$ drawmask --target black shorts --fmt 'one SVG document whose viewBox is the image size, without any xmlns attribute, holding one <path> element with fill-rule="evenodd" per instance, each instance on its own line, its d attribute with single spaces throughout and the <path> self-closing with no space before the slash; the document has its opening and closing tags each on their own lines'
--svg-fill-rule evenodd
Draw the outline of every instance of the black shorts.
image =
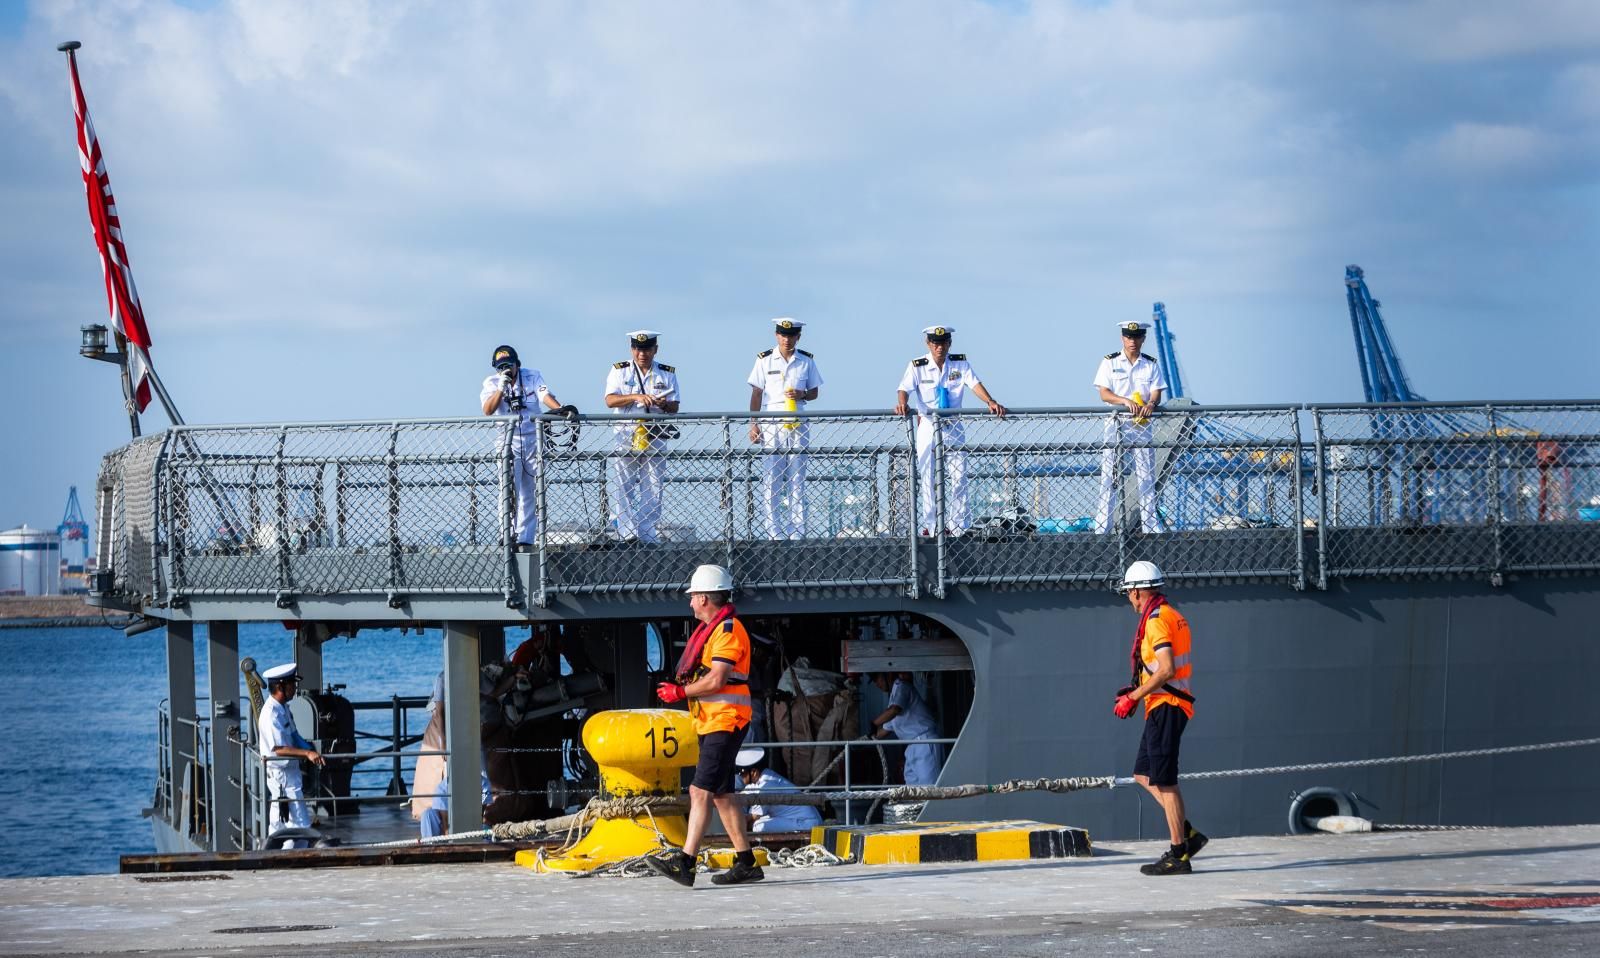
<svg viewBox="0 0 1600 958">
<path fill-rule="evenodd" d="M 748 731 L 748 725 L 732 732 L 718 731 L 699 736 L 699 755 L 695 773 L 691 785 L 716 795 L 731 794 L 734 790 L 734 781 L 736 769 L 735 760 Z"/>
<path fill-rule="evenodd" d="M 1189 718 L 1181 707 L 1167 703 L 1153 708 L 1146 717 L 1142 736 L 1133 770 L 1135 775 L 1147 775 L 1151 785 L 1172 786 L 1177 784 L 1181 738 Z"/>
</svg>

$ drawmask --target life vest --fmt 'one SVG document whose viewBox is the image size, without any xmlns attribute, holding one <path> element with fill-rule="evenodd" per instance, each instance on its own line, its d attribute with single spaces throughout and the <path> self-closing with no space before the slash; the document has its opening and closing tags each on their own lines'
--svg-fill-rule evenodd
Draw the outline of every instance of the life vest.
<svg viewBox="0 0 1600 958">
<path fill-rule="evenodd" d="M 1195 699 L 1190 688 L 1192 665 L 1190 658 L 1191 636 L 1187 620 L 1159 594 L 1149 601 L 1141 614 L 1131 650 L 1132 687 L 1141 686 L 1156 670 L 1156 651 L 1170 646 L 1174 668 L 1174 675 L 1157 690 L 1144 697 L 1146 715 L 1151 709 L 1164 704 L 1176 705 L 1192 718 Z M 1147 650 L 1147 631 L 1153 622 L 1160 634 L 1153 636 Z"/>
<path fill-rule="evenodd" d="M 717 692 L 689 698 L 688 705 L 698 735 L 719 731 L 733 732 L 748 725 L 752 714 L 752 701 L 749 685 L 751 647 L 749 637 L 741 622 L 735 617 L 733 607 L 727 604 L 710 622 L 698 627 L 678 664 L 677 681 L 686 685 L 711 673 L 713 661 L 722 660 L 730 665 L 727 683 Z"/>
</svg>

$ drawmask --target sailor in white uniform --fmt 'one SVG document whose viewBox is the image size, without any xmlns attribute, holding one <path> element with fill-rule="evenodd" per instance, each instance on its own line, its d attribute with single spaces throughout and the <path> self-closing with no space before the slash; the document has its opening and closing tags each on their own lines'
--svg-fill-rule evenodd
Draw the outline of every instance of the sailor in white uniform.
<svg viewBox="0 0 1600 958">
<path fill-rule="evenodd" d="M 875 673 L 872 678 L 875 685 L 889 694 L 889 705 L 873 722 L 876 738 L 886 738 L 891 735 L 902 740 L 940 738 L 935 717 L 917 691 L 908 674 Z M 909 744 L 905 747 L 904 780 L 906 785 L 932 785 L 936 783 L 942 763 L 942 746 L 936 743 Z"/>
<path fill-rule="evenodd" d="M 512 437 L 511 450 L 514 462 L 512 476 L 516 499 L 514 534 L 518 551 L 530 551 L 537 533 L 536 496 L 536 479 L 539 466 L 537 447 L 539 436 L 537 420 L 541 404 L 552 410 L 560 408 L 560 403 L 549 389 L 538 370 L 521 366 L 517 351 L 509 345 L 500 345 L 493 351 L 491 363 L 496 372 L 485 379 L 480 390 L 480 402 L 484 415 L 515 415 L 518 420 Z"/>
<path fill-rule="evenodd" d="M 1100 362 L 1094 382 L 1102 401 L 1115 410 L 1105 421 L 1103 437 L 1106 448 L 1102 454 L 1101 486 L 1095 521 L 1096 534 L 1108 533 L 1113 526 L 1120 482 L 1116 459 L 1123 450 L 1130 450 L 1137 478 L 1142 530 L 1147 534 L 1164 532 L 1158 510 L 1155 483 L 1155 461 L 1150 416 L 1159 406 L 1168 385 L 1156 361 L 1140 351 L 1149 326 L 1143 322 L 1118 323 L 1123 349 L 1106 355 Z"/>
<path fill-rule="evenodd" d="M 269 845 L 273 836 L 287 828 L 309 829 L 312 823 L 309 804 L 305 801 L 299 759 L 305 759 L 320 767 L 325 764 L 324 758 L 310 742 L 300 737 L 287 704 L 295 695 L 299 679 L 294 662 L 268 669 L 262 676 L 268 690 L 257 723 L 257 747 L 264 759 L 269 793 Z M 285 848 L 309 847 L 309 840 L 285 841 Z"/>
<path fill-rule="evenodd" d="M 940 525 L 939 495 L 935 479 L 934 428 L 939 419 L 944 449 L 945 477 L 944 501 L 950 509 L 944 525 L 947 532 L 960 535 L 970 524 L 966 474 L 966 453 L 959 448 L 964 440 L 964 429 L 959 417 L 938 417 L 931 411 L 961 408 L 967 389 L 972 390 L 994 415 L 1004 417 L 1006 409 L 991 397 L 964 354 L 948 353 L 955 327 L 931 326 L 923 329 L 929 352 L 907 364 L 899 385 L 895 414 L 903 416 L 913 409 L 918 415 L 915 433 L 919 495 L 918 525 L 923 534 L 932 534 Z"/>
<path fill-rule="evenodd" d="M 820 813 L 816 807 L 807 805 L 765 805 L 753 804 L 747 807 L 751 833 L 808 831 L 822 822 Z M 757 747 L 739 749 L 734 762 L 738 769 L 737 790 L 745 794 L 762 793 L 799 792 L 794 783 L 771 769 L 768 765 L 765 749 Z"/>
<path fill-rule="evenodd" d="M 784 420 L 765 419 L 752 422 L 749 433 L 751 442 L 759 442 L 765 449 L 761 490 L 767 537 L 786 540 L 803 538 L 806 530 L 806 504 L 804 489 L 808 457 L 804 451 L 809 447 L 809 424 L 802 419 Z M 777 347 L 759 352 L 747 382 L 751 388 L 750 411 L 799 411 L 818 396 L 822 380 L 812 353 L 796 348 L 805 323 L 787 316 L 773 319 Z"/>
<path fill-rule="evenodd" d="M 634 420 L 619 422 L 614 429 L 614 451 L 610 466 L 609 501 L 613 530 L 622 541 L 657 542 L 664 471 L 663 447 L 672 435 L 672 427 L 656 421 Z M 673 367 L 655 362 L 659 333 L 650 329 L 628 332 L 632 360 L 615 363 L 607 374 L 605 403 L 616 415 L 642 414 L 677 414 L 680 404 L 678 381 Z"/>
</svg>

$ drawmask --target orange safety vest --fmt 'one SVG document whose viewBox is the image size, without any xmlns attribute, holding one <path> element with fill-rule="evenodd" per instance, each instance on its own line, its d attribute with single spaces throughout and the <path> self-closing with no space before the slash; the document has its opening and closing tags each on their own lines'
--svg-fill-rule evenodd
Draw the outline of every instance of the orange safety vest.
<svg viewBox="0 0 1600 958">
<path fill-rule="evenodd" d="M 693 681 L 711 673 L 713 661 L 725 661 L 730 667 L 727 683 L 720 691 L 688 699 L 688 705 L 698 736 L 720 731 L 732 732 L 749 725 L 752 713 L 752 699 L 748 683 L 751 664 L 751 644 L 746 630 L 736 617 L 729 616 L 713 626 L 713 633 L 706 641 L 698 663 L 687 679 Z"/>
<path fill-rule="evenodd" d="M 1162 687 L 1144 697 L 1146 715 L 1155 707 L 1165 704 L 1178 706 L 1192 719 L 1194 700 L 1191 687 L 1191 632 L 1186 619 L 1160 596 L 1142 619 L 1137 649 L 1139 661 L 1133 680 L 1136 686 L 1147 680 L 1158 668 L 1156 652 L 1163 648 L 1170 648 L 1175 672 Z"/>
</svg>

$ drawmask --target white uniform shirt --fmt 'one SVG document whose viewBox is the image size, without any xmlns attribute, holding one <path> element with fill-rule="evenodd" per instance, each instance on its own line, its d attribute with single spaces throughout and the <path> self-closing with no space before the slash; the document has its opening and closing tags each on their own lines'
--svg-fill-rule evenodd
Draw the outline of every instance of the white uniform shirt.
<svg viewBox="0 0 1600 958">
<path fill-rule="evenodd" d="M 792 388 L 804 392 L 824 384 L 811 353 L 797 349 L 789 360 L 785 360 L 777 349 L 773 348 L 760 352 L 748 380 L 749 386 L 762 389 L 762 408 L 769 410 L 784 410 L 788 408 L 786 390 Z M 796 399 L 796 410 L 805 409 L 805 399 Z"/>
<path fill-rule="evenodd" d="M 934 717 L 912 683 L 897 678 L 890 691 L 889 704 L 900 708 L 900 713 L 883 726 L 901 740 L 927 739 L 939 737 Z"/>
<path fill-rule="evenodd" d="M 605 396 L 643 394 L 665 401 L 680 401 L 678 381 L 673 367 L 656 362 L 643 371 L 632 362 L 618 362 L 608 372 Z M 661 411 L 656 409 L 648 410 L 641 404 L 637 402 L 614 408 L 612 412 L 619 415 Z"/>
<path fill-rule="evenodd" d="M 267 779 L 279 794 L 285 784 L 300 785 L 299 759 L 271 761 L 277 747 L 309 749 L 315 747 L 299 735 L 288 706 L 269 695 L 264 701 L 258 720 L 257 730 L 258 750 L 263 757 L 269 759 L 266 763 Z"/>
<path fill-rule="evenodd" d="M 766 806 L 754 804 L 748 807 L 748 812 L 757 819 L 757 826 L 763 831 L 802 831 L 821 824 L 820 812 L 814 806 L 796 805 L 778 805 Z M 790 793 L 799 791 L 793 782 L 770 769 L 764 769 L 755 783 L 741 786 L 740 791 L 749 794 L 762 792 L 773 793 Z"/>
<path fill-rule="evenodd" d="M 549 390 L 539 371 L 523 366 L 519 372 L 519 382 L 525 405 L 519 426 L 520 431 L 531 431 L 533 427 L 532 418 L 542 412 L 544 399 L 549 395 Z M 494 412 L 501 415 L 509 415 L 513 412 L 506 400 L 502 386 L 505 378 L 498 371 L 486 378 L 480 391 L 480 408 L 492 395 L 502 396 Z"/>
<path fill-rule="evenodd" d="M 1105 356 L 1100 363 L 1094 382 L 1094 386 L 1106 388 L 1119 397 L 1131 399 L 1137 390 L 1144 402 L 1149 402 L 1158 390 L 1164 393 L 1168 386 L 1163 374 L 1156 362 L 1147 355 L 1141 353 L 1137 361 L 1129 363 L 1122 351 Z"/>
<path fill-rule="evenodd" d="M 979 385 L 981 381 L 963 354 L 949 353 L 944 368 L 936 367 L 930 353 L 908 363 L 897 390 L 907 392 L 909 404 L 920 411 L 940 408 L 939 391 L 942 386 L 947 400 L 942 408 L 961 408 L 967 390 Z"/>
</svg>

